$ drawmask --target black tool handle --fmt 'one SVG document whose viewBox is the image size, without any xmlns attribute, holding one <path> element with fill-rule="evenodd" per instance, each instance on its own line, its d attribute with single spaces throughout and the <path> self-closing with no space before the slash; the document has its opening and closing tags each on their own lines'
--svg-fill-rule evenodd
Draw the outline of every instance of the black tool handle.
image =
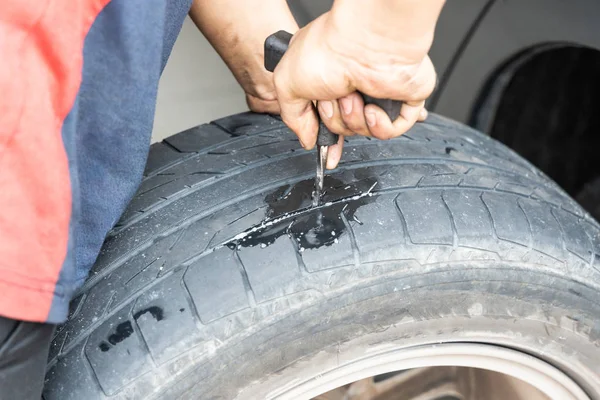
<svg viewBox="0 0 600 400">
<path fill-rule="evenodd" d="M 290 42 L 293 36 L 291 33 L 281 30 L 271 35 L 265 40 L 264 49 L 264 66 L 268 71 L 273 72 L 288 48 Z"/>
<path fill-rule="evenodd" d="M 285 31 L 278 31 L 267 38 L 265 42 L 265 67 L 268 71 L 273 72 L 286 51 L 293 35 Z M 401 101 L 386 99 L 380 99 L 369 96 L 359 92 L 363 98 L 365 105 L 370 104 L 376 105 L 385 111 L 392 122 L 397 119 L 400 114 L 402 103 Z M 337 137 L 335 142 L 337 143 Z"/>
<path fill-rule="evenodd" d="M 285 31 L 278 31 L 267 38 L 265 42 L 264 63 L 265 67 L 268 71 L 273 72 L 286 51 L 293 35 Z M 322 146 L 330 146 L 336 144 L 338 141 L 338 135 L 330 131 L 319 118 L 319 127 L 317 139 L 317 145 Z"/>
</svg>

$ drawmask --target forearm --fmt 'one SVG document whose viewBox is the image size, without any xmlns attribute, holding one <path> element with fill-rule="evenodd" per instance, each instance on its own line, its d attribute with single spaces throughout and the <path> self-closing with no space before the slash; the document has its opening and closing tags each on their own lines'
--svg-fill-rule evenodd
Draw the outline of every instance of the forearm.
<svg viewBox="0 0 600 400">
<path fill-rule="evenodd" d="M 264 40 L 271 34 L 279 30 L 284 30 L 294 33 L 298 28 L 285 0 L 194 0 L 190 12 L 191 18 L 230 68 L 236 78 L 247 92 L 256 92 L 252 95 L 263 95 L 267 92 L 272 91 L 271 75 L 264 69 Z"/>
<path fill-rule="evenodd" d="M 357 45 L 369 52 L 401 55 L 405 58 L 422 58 L 427 52 L 431 46 L 436 23 L 445 1 L 441 0 L 335 0 L 331 13 L 332 28 L 338 30 L 340 35 L 353 42 L 352 51 L 356 51 Z"/>
</svg>

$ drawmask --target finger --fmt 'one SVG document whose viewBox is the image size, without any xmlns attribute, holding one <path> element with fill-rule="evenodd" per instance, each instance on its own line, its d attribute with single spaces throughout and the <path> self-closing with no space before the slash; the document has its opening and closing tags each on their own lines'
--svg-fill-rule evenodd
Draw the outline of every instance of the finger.
<svg viewBox="0 0 600 400">
<path fill-rule="evenodd" d="M 278 115 L 280 112 L 279 102 L 276 100 L 263 100 L 253 96 L 247 93 L 246 98 L 247 104 L 250 110 L 257 113 L 265 113 Z"/>
<path fill-rule="evenodd" d="M 426 108 L 424 106 L 420 111 L 419 116 L 417 121 L 420 122 L 422 122 L 426 120 L 428 116 L 428 112 Z"/>
<path fill-rule="evenodd" d="M 371 136 L 371 135 L 366 122 L 364 112 L 364 102 L 362 97 L 357 92 L 353 92 L 338 101 L 344 123 L 348 129 L 357 134 L 364 136 Z"/>
<path fill-rule="evenodd" d="M 280 114 L 283 121 L 298 137 L 303 148 L 309 150 L 315 147 L 319 125 L 315 108 L 312 102 L 295 96 L 291 90 L 289 83 L 291 78 L 285 74 L 290 70 L 282 68 L 281 62 L 274 72 L 274 82 L 280 109 Z"/>
<path fill-rule="evenodd" d="M 315 146 L 318 132 L 318 122 L 315 110 L 311 101 L 304 101 L 284 102 L 280 100 L 280 107 L 282 120 L 298 137 L 301 144 L 304 149 L 309 150 Z"/>
<path fill-rule="evenodd" d="M 340 135 L 337 144 L 329 146 L 328 150 L 327 163 L 326 168 L 330 170 L 336 168 L 341 158 L 343 149 L 344 141 L 344 137 Z"/>
<path fill-rule="evenodd" d="M 337 134 L 341 135 L 350 136 L 355 135 L 345 124 L 342 118 L 340 109 L 337 101 L 326 101 L 319 101 L 317 106 L 320 117 L 323 122 L 327 127 L 331 131 Z"/>
<path fill-rule="evenodd" d="M 424 100 L 416 103 L 406 102 L 402 104 L 399 117 L 392 123 L 386 113 L 380 108 L 374 105 L 367 105 L 365 108 L 365 115 L 371 134 L 376 138 L 385 140 L 400 136 L 409 130 L 417 121 L 424 106 Z"/>
</svg>

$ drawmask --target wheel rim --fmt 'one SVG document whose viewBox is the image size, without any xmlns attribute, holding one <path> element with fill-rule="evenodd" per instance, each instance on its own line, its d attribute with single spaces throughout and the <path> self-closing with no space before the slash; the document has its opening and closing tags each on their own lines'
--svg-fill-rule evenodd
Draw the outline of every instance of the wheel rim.
<svg viewBox="0 0 600 400">
<path fill-rule="evenodd" d="M 447 344 L 425 345 L 407 349 L 397 349 L 371 355 L 345 365 L 298 384 L 282 393 L 268 397 L 279 399 L 313 399 L 318 400 L 357 399 L 402 399 L 429 400 L 446 398 L 450 399 L 473 400 L 477 398 L 477 389 L 474 382 L 485 375 L 473 375 L 474 368 L 484 374 L 490 371 L 514 378 L 513 382 L 524 382 L 537 393 L 525 391 L 528 400 L 548 399 L 557 400 L 586 400 L 590 399 L 577 383 L 561 371 L 548 363 L 525 353 L 508 348 L 487 344 L 465 343 L 449 343 Z M 374 385 L 372 377 L 396 371 L 410 370 Z M 487 393 L 485 398 L 492 399 L 493 393 Z"/>
</svg>

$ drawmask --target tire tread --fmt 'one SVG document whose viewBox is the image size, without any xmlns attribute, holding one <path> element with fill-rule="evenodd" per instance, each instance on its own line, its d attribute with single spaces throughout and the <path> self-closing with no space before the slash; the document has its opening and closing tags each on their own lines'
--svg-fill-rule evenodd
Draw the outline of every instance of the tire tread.
<svg viewBox="0 0 600 400">
<path fill-rule="evenodd" d="M 312 176 L 313 155 L 300 152 L 294 138 L 278 119 L 246 113 L 219 120 L 181 133 L 152 146 L 143 185 L 124 217 L 108 238 L 92 273 L 74 300 L 69 321 L 58 330 L 52 345 L 46 399 L 67 399 L 85 395 L 65 380 L 82 361 L 89 365 L 76 373 L 96 381 L 104 396 L 93 390 L 85 398 L 149 396 L 154 389 L 151 376 L 177 380 L 180 372 L 168 372 L 173 365 L 184 365 L 195 357 L 203 357 L 244 330 L 259 329 L 305 305 L 316 302 L 345 287 L 366 284 L 394 273 L 392 265 L 400 261 L 419 268 L 445 260 L 449 263 L 468 260 L 499 260 L 516 263 L 545 264 L 556 273 L 599 283 L 600 227 L 552 182 L 504 146 L 466 127 L 434 115 L 403 138 L 386 144 L 361 138 L 351 138 L 346 145 L 345 160 L 334 173 L 344 175 L 361 169 L 378 175 L 377 201 L 364 206 L 364 214 L 383 223 L 372 230 L 342 215 L 348 234 L 335 249 L 328 247 L 324 262 L 309 258 L 293 241 L 278 242 L 260 253 L 245 249 L 233 251 L 217 245 L 239 233 L 240 227 L 258 223 L 264 213 L 263 194 Z M 138 368 L 135 377 L 116 367 L 114 374 L 97 372 L 104 360 L 96 342 L 125 320 L 131 320 L 135 336 L 139 339 L 138 349 L 151 361 Z M 148 326 L 152 321 L 150 312 L 135 316 L 154 303 L 178 318 L 172 335 L 155 336 Z M 210 200 L 210 193 L 228 186 L 230 195 Z M 171 183 L 172 195 L 164 196 L 159 191 Z M 215 172 L 211 159 L 228 167 Z M 559 230 L 564 246 L 556 246 L 556 234 Z M 185 338 L 180 327 L 194 327 Z M 195 196 L 209 199 L 200 206 Z M 62 384 L 51 377 L 60 373 Z M 370 234 L 382 241 L 373 243 Z M 257 137 L 255 146 L 246 145 Z M 283 266 L 273 267 L 278 260 Z"/>
</svg>

